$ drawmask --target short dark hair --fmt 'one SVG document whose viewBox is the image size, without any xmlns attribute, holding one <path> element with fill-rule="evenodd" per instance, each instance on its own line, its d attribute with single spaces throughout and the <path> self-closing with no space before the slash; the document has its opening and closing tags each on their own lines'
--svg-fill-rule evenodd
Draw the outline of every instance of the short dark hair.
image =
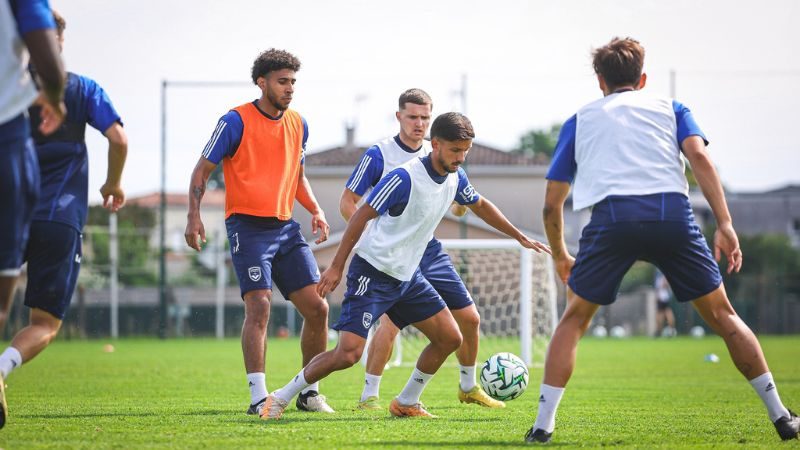
<svg viewBox="0 0 800 450">
<path fill-rule="evenodd" d="M 405 109 L 405 103 L 411 103 L 419 105 L 430 105 L 432 110 L 433 105 L 431 97 L 424 91 L 420 89 L 416 88 L 412 88 L 405 91 L 400 95 L 399 100 L 399 110 Z"/>
<path fill-rule="evenodd" d="M 301 64 L 298 58 L 287 51 L 271 48 L 258 55 L 253 64 L 251 73 L 253 83 L 256 84 L 259 77 L 265 77 L 270 72 L 285 69 L 289 69 L 293 71 L 299 71 Z"/>
<path fill-rule="evenodd" d="M 608 44 L 592 51 L 594 73 L 603 77 L 607 85 L 611 88 L 638 83 L 641 77 L 645 53 L 643 46 L 636 40 L 629 37 L 624 38 L 614 37 Z"/>
<path fill-rule="evenodd" d="M 475 135 L 472 125 L 469 119 L 461 113 L 455 112 L 449 112 L 440 115 L 435 119 L 431 127 L 431 139 L 438 138 L 447 141 L 457 141 L 461 140 L 474 139 Z"/>
<path fill-rule="evenodd" d="M 56 10 L 52 10 L 53 19 L 55 20 L 57 34 L 59 37 L 63 36 L 64 31 L 66 28 L 66 21 Z"/>
</svg>

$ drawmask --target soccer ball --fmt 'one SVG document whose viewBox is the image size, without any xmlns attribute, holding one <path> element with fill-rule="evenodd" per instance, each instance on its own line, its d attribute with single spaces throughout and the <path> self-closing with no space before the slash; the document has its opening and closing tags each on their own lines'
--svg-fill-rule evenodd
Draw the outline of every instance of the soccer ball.
<svg viewBox="0 0 800 450">
<path fill-rule="evenodd" d="M 483 364 L 480 375 L 480 382 L 483 389 L 488 395 L 495 399 L 503 401 L 516 399 L 523 394 L 526 389 L 528 384 L 529 374 L 526 364 L 518 357 L 508 352 L 494 354 Z"/>
</svg>

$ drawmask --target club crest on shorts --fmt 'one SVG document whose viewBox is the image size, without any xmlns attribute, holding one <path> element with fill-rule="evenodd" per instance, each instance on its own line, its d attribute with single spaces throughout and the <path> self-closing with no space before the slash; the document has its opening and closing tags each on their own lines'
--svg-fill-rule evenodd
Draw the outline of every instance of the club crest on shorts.
<svg viewBox="0 0 800 450">
<path fill-rule="evenodd" d="M 362 318 L 362 323 L 364 327 L 364 328 L 369 329 L 372 323 L 373 318 L 372 314 L 368 312 L 364 312 Z"/>
<path fill-rule="evenodd" d="M 248 269 L 248 274 L 250 279 L 255 282 L 260 280 L 262 275 L 261 270 L 261 268 L 257 266 L 253 266 Z"/>
</svg>

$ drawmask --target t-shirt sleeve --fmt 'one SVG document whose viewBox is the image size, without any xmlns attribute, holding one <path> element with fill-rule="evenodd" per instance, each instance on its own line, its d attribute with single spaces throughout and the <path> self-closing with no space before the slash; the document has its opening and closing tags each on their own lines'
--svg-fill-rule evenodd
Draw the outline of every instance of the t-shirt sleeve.
<svg viewBox="0 0 800 450">
<path fill-rule="evenodd" d="M 476 203 L 480 198 L 480 196 L 471 184 L 465 171 L 459 167 L 457 172 L 458 176 L 458 187 L 455 199 L 456 202 L 461 205 L 470 205 Z"/>
<path fill-rule="evenodd" d="M 707 146 L 709 142 L 697 123 L 696 122 L 690 109 L 681 103 L 673 99 L 673 109 L 676 117 L 677 129 L 677 134 L 678 144 L 680 145 L 687 137 L 695 135 L 701 137 Z"/>
<path fill-rule="evenodd" d="M 24 35 L 30 32 L 45 29 L 55 29 L 56 27 L 51 9 L 47 0 L 10 0 L 10 5 L 12 9 L 17 26 L 20 35 Z"/>
<path fill-rule="evenodd" d="M 371 188 L 378 184 L 383 173 L 384 163 L 382 154 L 377 146 L 372 146 L 363 154 L 359 162 L 355 167 L 346 184 L 346 188 L 358 195 L 362 196 Z"/>
<path fill-rule="evenodd" d="M 300 164 L 304 166 L 306 152 L 307 148 L 307 143 L 309 132 L 308 126 L 307 122 L 305 118 L 301 116 L 303 127 L 303 135 L 302 142 L 301 155 Z"/>
<path fill-rule="evenodd" d="M 399 168 L 394 170 L 381 179 L 372 191 L 368 197 L 367 203 L 377 211 L 380 216 L 394 207 L 407 205 L 410 197 L 411 183 L 410 177 L 406 169 Z"/>
<path fill-rule="evenodd" d="M 573 180 L 577 170 L 577 164 L 575 158 L 575 139 L 576 133 L 577 115 L 573 115 L 562 126 L 556 146 L 554 150 L 554 156 L 546 176 L 547 180 L 559 181 L 571 183 Z"/>
<path fill-rule="evenodd" d="M 202 156 L 214 164 L 219 164 L 225 156 L 233 156 L 241 141 L 244 126 L 240 115 L 235 111 L 230 111 L 220 118 L 220 119 L 206 146 L 203 151 Z"/>
<path fill-rule="evenodd" d="M 87 116 L 87 121 L 89 125 L 104 134 L 113 124 L 118 122 L 122 124 L 121 119 L 105 91 L 97 83 L 90 79 L 83 77 L 84 96 L 86 100 Z"/>
</svg>

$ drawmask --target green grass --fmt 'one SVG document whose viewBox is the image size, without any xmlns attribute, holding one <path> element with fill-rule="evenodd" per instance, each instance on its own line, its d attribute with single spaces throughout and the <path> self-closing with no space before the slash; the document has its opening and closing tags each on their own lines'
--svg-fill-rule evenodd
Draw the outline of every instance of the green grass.
<svg viewBox="0 0 800 450">
<path fill-rule="evenodd" d="M 456 399 L 457 371 L 452 365 L 440 370 L 421 398 L 432 412 L 440 416 L 437 420 L 391 419 L 387 412 L 357 412 L 352 409 L 361 391 L 364 369 L 359 365 L 323 380 L 322 387 L 337 415 L 302 413 L 291 407 L 280 422 L 264 422 L 244 414 L 249 398 L 239 345 L 237 340 L 120 340 L 114 353 L 104 353 L 102 341 L 58 342 L 7 379 L 10 419 L 0 434 L 0 447 L 7 448 L 314 448 L 473 448 L 522 447 L 522 438 L 534 419 L 541 369 L 532 369 L 530 390 L 503 410 L 487 410 L 471 405 L 460 405 Z M 800 441 L 781 444 L 759 400 L 728 359 L 723 343 L 719 338 L 659 340 L 641 338 L 622 340 L 583 340 L 580 348 L 577 368 L 560 407 L 553 445 L 566 447 L 709 448 L 800 448 Z M 800 408 L 800 337 L 766 337 L 761 340 L 783 399 L 791 407 Z M 298 341 L 272 339 L 268 345 L 268 388 L 277 389 L 300 369 Z M 382 398 L 385 403 L 400 391 L 410 373 L 408 367 L 387 370 L 382 385 Z M 714 352 L 722 358 L 718 364 L 704 362 L 703 356 Z"/>
</svg>

